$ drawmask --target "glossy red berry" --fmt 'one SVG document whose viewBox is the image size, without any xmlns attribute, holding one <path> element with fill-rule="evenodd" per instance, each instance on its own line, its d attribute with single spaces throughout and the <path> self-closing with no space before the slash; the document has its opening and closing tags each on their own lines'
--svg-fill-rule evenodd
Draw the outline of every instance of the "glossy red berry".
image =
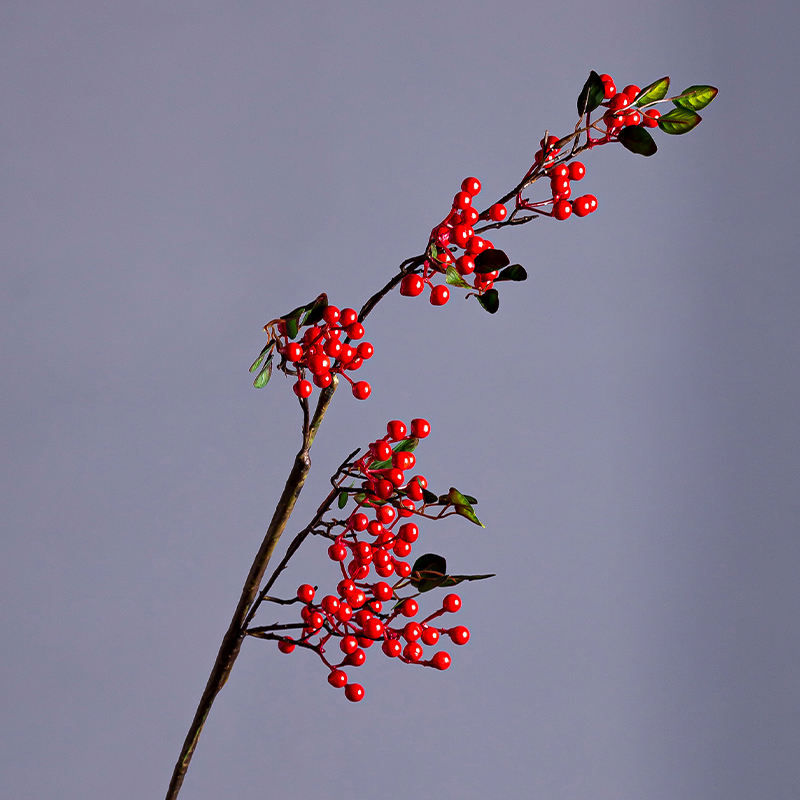
<svg viewBox="0 0 800 800">
<path fill-rule="evenodd" d="M 383 641 L 382 650 L 388 657 L 397 658 L 402 652 L 402 645 L 397 639 Z"/>
<path fill-rule="evenodd" d="M 326 388 L 331 385 L 333 378 L 332 374 L 329 372 L 324 372 L 319 374 L 315 374 L 313 377 L 313 382 L 317 387 L 322 388 Z"/>
<path fill-rule="evenodd" d="M 358 649 L 358 643 L 356 637 L 351 635 L 346 635 L 341 640 L 339 645 L 340 649 L 344 654 L 348 655 L 354 652 Z"/>
<path fill-rule="evenodd" d="M 377 575 L 383 578 L 387 578 L 391 576 L 394 572 L 394 565 L 391 560 L 383 565 L 375 565 L 375 571 Z"/>
<path fill-rule="evenodd" d="M 462 182 L 461 187 L 462 191 L 466 192 L 473 197 L 479 193 L 481 189 L 481 183 L 476 177 L 468 177 Z"/>
<path fill-rule="evenodd" d="M 340 309 L 333 305 L 327 305 L 323 311 L 323 320 L 330 325 L 332 325 L 338 322 L 340 318 Z"/>
<path fill-rule="evenodd" d="M 473 236 L 466 245 L 467 253 L 473 256 L 480 254 L 486 247 L 485 241 L 479 236 Z"/>
<path fill-rule="evenodd" d="M 569 164 L 568 173 L 569 171 L 569 178 L 576 181 L 580 180 L 584 177 L 586 172 L 584 164 L 578 161 L 574 161 Z"/>
<path fill-rule="evenodd" d="M 418 613 L 419 607 L 418 603 L 412 598 L 408 598 L 401 604 L 400 609 L 401 614 L 407 617 L 413 617 Z"/>
<path fill-rule="evenodd" d="M 403 654 L 409 661 L 416 662 L 422 658 L 423 652 L 422 646 L 415 642 L 409 642 L 403 649 Z"/>
<path fill-rule="evenodd" d="M 470 207 L 463 210 L 461 215 L 463 224 L 470 225 L 474 225 L 480 219 L 480 215 L 478 211 L 474 207 Z"/>
<path fill-rule="evenodd" d="M 358 314 L 353 308 L 343 308 L 340 313 L 340 323 L 343 328 L 346 328 L 354 323 L 358 321 Z"/>
<path fill-rule="evenodd" d="M 348 579 L 343 579 L 337 586 L 337 591 L 340 597 L 347 599 L 355 592 L 357 591 L 357 587 L 353 581 Z"/>
<path fill-rule="evenodd" d="M 469 254 L 465 254 L 456 259 L 455 268 L 458 273 L 463 276 L 472 273 L 475 268 L 474 260 Z"/>
<path fill-rule="evenodd" d="M 332 338 L 325 343 L 324 348 L 324 353 L 331 358 L 338 358 L 342 351 L 343 347 L 342 343 L 338 339 Z"/>
<path fill-rule="evenodd" d="M 454 644 L 459 645 L 463 645 L 467 643 L 470 637 L 469 630 L 464 626 L 458 626 L 449 631 L 449 635 Z"/>
<path fill-rule="evenodd" d="M 383 548 L 379 548 L 373 552 L 373 563 L 378 567 L 384 569 L 388 566 L 391 566 L 391 557 L 387 551 Z"/>
<path fill-rule="evenodd" d="M 625 125 L 635 126 L 636 125 L 640 125 L 642 121 L 642 115 L 637 111 L 628 111 L 625 116 Z"/>
<path fill-rule="evenodd" d="M 281 653 L 288 654 L 294 651 L 296 645 L 290 641 L 284 640 L 280 640 L 278 643 L 278 648 Z"/>
<path fill-rule="evenodd" d="M 328 614 L 335 614 L 339 609 L 341 604 L 339 599 L 332 595 L 326 595 L 322 601 L 321 606 Z"/>
<path fill-rule="evenodd" d="M 387 500 L 394 492 L 394 487 L 390 480 L 381 479 L 377 481 L 375 488 L 375 494 L 379 499 Z"/>
<path fill-rule="evenodd" d="M 591 204 L 585 195 L 572 201 L 573 211 L 577 217 L 583 217 L 591 213 Z"/>
<path fill-rule="evenodd" d="M 625 95 L 627 95 L 632 104 L 641 90 L 639 86 L 633 85 L 628 85 L 622 90 Z"/>
<path fill-rule="evenodd" d="M 321 629 L 324 623 L 324 619 L 323 615 L 319 612 L 313 612 L 309 617 L 307 623 L 308 627 L 314 630 L 318 630 Z"/>
<path fill-rule="evenodd" d="M 569 176 L 569 165 L 561 163 L 554 166 L 549 172 L 551 179 L 556 178 L 565 178 Z"/>
<path fill-rule="evenodd" d="M 397 540 L 394 544 L 393 549 L 394 554 L 401 558 L 407 557 L 411 552 L 412 548 L 411 544 L 405 541 L 401 540 Z"/>
<path fill-rule="evenodd" d="M 374 349 L 370 342 L 363 342 L 358 345 L 357 352 L 359 357 L 366 360 L 372 357 L 374 353 Z"/>
<path fill-rule="evenodd" d="M 358 542 L 354 549 L 354 553 L 360 561 L 370 561 L 372 558 L 372 554 L 373 550 L 370 544 L 366 542 Z"/>
<path fill-rule="evenodd" d="M 454 593 L 452 593 L 445 596 L 442 607 L 446 612 L 453 613 L 457 612 L 461 608 L 462 602 L 460 596 Z"/>
<path fill-rule="evenodd" d="M 432 305 L 439 306 L 446 304 L 448 302 L 450 294 L 449 289 L 444 285 L 438 285 L 433 288 L 430 297 L 430 302 Z"/>
<path fill-rule="evenodd" d="M 553 207 L 553 217 L 558 220 L 565 220 L 572 214 L 572 206 L 568 200 L 558 200 Z"/>
<path fill-rule="evenodd" d="M 365 400 L 371 395 L 371 387 L 369 383 L 365 381 L 359 381 L 352 385 L 352 392 L 354 397 L 359 400 Z"/>
<path fill-rule="evenodd" d="M 359 608 L 365 604 L 366 600 L 366 595 L 360 589 L 356 589 L 353 593 L 348 596 L 348 601 L 350 605 L 354 608 Z"/>
<path fill-rule="evenodd" d="M 654 128 L 658 126 L 658 120 L 662 113 L 657 109 L 649 109 L 644 112 L 642 123 L 645 127 Z"/>
<path fill-rule="evenodd" d="M 562 195 L 570 190 L 570 182 L 568 177 L 561 178 L 553 177 L 550 182 L 552 196 L 557 197 Z"/>
<path fill-rule="evenodd" d="M 414 502 L 410 499 L 404 497 L 400 502 L 401 507 L 399 511 L 399 516 L 405 518 L 412 516 L 415 508 Z"/>
<path fill-rule="evenodd" d="M 363 665 L 366 660 L 366 655 L 363 649 L 358 646 L 355 650 L 348 654 L 344 660 L 347 665 L 358 667 Z"/>
<path fill-rule="evenodd" d="M 373 520 L 368 523 L 367 528 L 368 533 L 373 536 L 377 536 L 381 535 L 384 529 L 383 524 L 377 520 Z"/>
<path fill-rule="evenodd" d="M 354 683 L 345 685 L 345 695 L 348 700 L 352 702 L 358 702 L 362 700 L 364 696 L 364 688 L 359 684 Z"/>
<path fill-rule="evenodd" d="M 417 640 L 422 636 L 422 626 L 416 622 L 409 622 L 403 627 L 402 635 L 409 643 Z"/>
<path fill-rule="evenodd" d="M 617 93 L 616 87 L 612 80 L 610 79 L 603 82 L 604 86 L 604 97 L 606 101 L 614 97 Z"/>
<path fill-rule="evenodd" d="M 347 334 L 351 339 L 359 339 L 363 338 L 365 332 L 364 328 L 362 324 L 358 322 L 354 322 L 346 328 Z"/>
<path fill-rule="evenodd" d="M 411 436 L 420 439 L 427 437 L 429 435 L 431 428 L 430 424 L 426 419 L 420 418 L 416 418 L 411 420 Z"/>
<path fill-rule="evenodd" d="M 297 343 L 289 343 L 285 349 L 285 353 L 288 360 L 294 363 L 301 361 L 304 355 L 303 347 Z"/>
<path fill-rule="evenodd" d="M 382 637 L 384 632 L 384 624 L 378 619 L 373 617 L 364 624 L 363 628 L 367 636 L 373 639 L 378 639 Z"/>
<path fill-rule="evenodd" d="M 304 584 L 298 587 L 296 595 L 299 600 L 304 603 L 312 603 L 315 593 L 314 587 L 308 584 Z"/>
<path fill-rule="evenodd" d="M 412 571 L 412 566 L 408 562 L 394 559 L 393 562 L 395 569 L 397 575 L 401 578 L 405 578 L 409 576 Z"/>
<path fill-rule="evenodd" d="M 347 683 L 347 676 L 345 672 L 341 670 L 334 670 L 329 674 L 328 679 L 329 684 L 335 688 L 343 688 Z"/>
<path fill-rule="evenodd" d="M 613 111 L 619 111 L 625 109 L 630 105 L 631 101 L 629 97 L 623 92 L 619 92 L 609 101 L 609 109 Z"/>
<path fill-rule="evenodd" d="M 593 212 L 597 209 L 598 203 L 597 198 L 593 195 L 589 194 L 584 196 L 588 203 L 589 203 L 591 212 Z"/>
<path fill-rule="evenodd" d="M 336 613 L 337 619 L 342 622 L 348 622 L 352 618 L 353 614 L 353 609 L 349 604 L 345 602 L 341 602 L 339 608 Z"/>
<path fill-rule="evenodd" d="M 303 398 L 308 398 L 312 394 L 313 388 L 310 382 L 306 380 L 298 380 L 293 386 L 293 390 L 298 397 Z"/>
<path fill-rule="evenodd" d="M 372 586 L 372 593 L 375 598 L 384 601 L 390 600 L 393 596 L 394 592 L 391 586 L 385 582 L 378 582 Z"/>
<path fill-rule="evenodd" d="M 409 296 L 414 297 L 420 295 L 424 288 L 424 281 L 419 275 L 413 274 L 408 274 L 402 280 L 400 286 L 400 294 L 404 296 Z"/>
<path fill-rule="evenodd" d="M 451 658 L 447 652 L 441 651 L 435 653 L 431 660 L 431 666 L 440 670 L 446 670 L 451 664 Z"/>
<path fill-rule="evenodd" d="M 387 423 L 387 434 L 392 441 L 399 441 L 406 438 L 407 432 L 407 427 L 401 420 L 392 420 Z"/>
<path fill-rule="evenodd" d="M 418 526 L 414 523 L 406 523 L 399 527 L 398 533 L 399 539 L 409 543 L 414 543 L 417 539 L 419 535 L 419 531 Z"/>
<path fill-rule="evenodd" d="M 435 645 L 439 641 L 440 635 L 439 631 L 435 628 L 426 626 L 422 630 L 421 639 L 424 644 L 430 646 Z"/>
<path fill-rule="evenodd" d="M 501 221 L 505 219 L 507 215 L 507 210 L 505 206 L 501 204 L 497 203 L 489 207 L 488 214 L 490 219 L 497 222 Z"/>
<path fill-rule="evenodd" d="M 339 562 L 344 561 L 347 556 L 347 549 L 344 545 L 338 544 L 333 544 L 328 549 L 328 555 L 331 560 Z"/>
<path fill-rule="evenodd" d="M 472 202 L 472 195 L 465 190 L 463 190 L 455 195 L 453 202 L 453 209 L 465 209 L 471 206 Z"/>
</svg>

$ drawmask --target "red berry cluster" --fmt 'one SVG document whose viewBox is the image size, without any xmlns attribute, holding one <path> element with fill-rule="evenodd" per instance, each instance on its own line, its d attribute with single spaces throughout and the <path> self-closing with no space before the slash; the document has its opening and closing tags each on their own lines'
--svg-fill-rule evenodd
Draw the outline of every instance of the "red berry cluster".
<svg viewBox="0 0 800 800">
<path fill-rule="evenodd" d="M 401 447 L 405 441 L 427 437 L 431 429 L 425 419 L 413 419 L 409 431 L 400 420 L 388 422 L 386 436 L 372 443 L 368 452 L 353 465 L 365 477 L 360 501 L 328 549 L 329 558 L 340 565 L 341 578 L 334 593 L 327 594 L 315 602 L 317 590 L 309 584 L 300 585 L 296 597 L 301 602 L 302 634 L 297 638 L 282 636 L 277 644 L 282 653 L 291 653 L 298 644 L 315 651 L 329 670 L 328 683 L 337 688 L 344 688 L 347 699 L 356 702 L 363 698 L 365 689 L 359 684 L 350 682 L 344 668 L 362 666 L 366 660 L 366 651 L 378 641 L 385 656 L 409 663 L 445 670 L 451 665 L 451 655 L 441 650 L 426 656 L 424 647 L 435 647 L 446 634 L 455 645 L 465 645 L 471 636 L 466 626 L 436 627 L 431 622 L 446 613 L 456 613 L 462 605 L 458 594 L 447 594 L 438 609 L 419 621 L 412 620 L 419 614 L 418 594 L 401 595 L 403 588 L 413 585 L 412 566 L 406 560 L 419 536 L 419 528 L 412 522 L 399 522 L 415 513 L 415 501 L 422 500 L 427 481 L 419 474 L 406 481 L 404 473 L 415 466 L 415 456 Z M 330 658 L 327 647 L 331 639 L 339 639 L 340 660 Z M 393 585 L 384 579 L 398 576 Z M 377 579 L 368 580 L 373 570 Z M 391 442 L 402 445 L 392 449 Z"/>
<path fill-rule="evenodd" d="M 657 127 L 661 112 L 656 109 L 648 109 L 643 113 L 637 109 L 631 107 L 641 91 L 640 87 L 635 85 L 626 85 L 622 91 L 618 92 L 614 81 L 610 75 L 604 74 L 599 76 L 603 83 L 605 102 L 601 105 L 608 109 L 603 116 L 603 121 L 606 127 L 607 137 L 616 134 L 624 127 L 634 125 L 640 125 L 644 127 L 653 128 Z"/>
<path fill-rule="evenodd" d="M 451 265 L 463 277 L 475 271 L 475 256 L 494 247 L 490 241 L 475 234 L 473 226 L 481 220 L 502 221 L 507 217 L 507 209 L 500 203 L 493 204 L 482 214 L 472 204 L 481 189 L 481 183 L 476 177 L 468 177 L 461 183 L 461 190 L 455 195 L 450 212 L 431 232 L 422 275 L 410 274 L 405 276 L 400 287 L 401 294 L 407 296 L 419 296 L 427 283 L 431 288 L 430 302 L 434 305 L 443 305 L 449 300 L 449 289 L 444 285 L 433 286 L 431 275 L 445 271 Z M 474 287 L 480 291 L 484 290 L 498 275 L 491 273 L 481 275 L 476 273 Z M 463 254 L 455 258 L 449 247 L 464 250 Z"/>
<path fill-rule="evenodd" d="M 290 341 L 285 321 L 281 319 L 277 325 L 278 334 L 284 341 L 277 349 L 294 368 L 298 379 L 292 388 L 299 398 L 307 398 L 313 393 L 312 383 L 305 378 L 306 369 L 311 373 L 313 384 L 320 388 L 326 388 L 331 385 L 334 374 L 339 374 L 351 384 L 353 395 L 360 400 L 366 399 L 371 394 L 371 385 L 365 381 L 354 382 L 345 372 L 359 369 L 364 361 L 372 357 L 375 348 L 369 342 L 363 341 L 354 347 L 350 345 L 350 340 L 361 340 L 364 335 L 364 326 L 359 322 L 357 312 L 351 308 L 340 309 L 332 305 L 325 305 L 319 323 L 308 326 L 299 342 Z"/>
</svg>

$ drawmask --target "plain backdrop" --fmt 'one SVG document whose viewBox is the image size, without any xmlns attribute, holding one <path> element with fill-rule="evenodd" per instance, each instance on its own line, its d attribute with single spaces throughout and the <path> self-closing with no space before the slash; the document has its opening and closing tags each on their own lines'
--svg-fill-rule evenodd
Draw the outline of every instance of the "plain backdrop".
<svg viewBox="0 0 800 800">
<path fill-rule="evenodd" d="M 283 657 L 272 643 L 249 640 L 207 723 L 181 798 L 533 798 L 544 800 L 793 800 L 800 795 L 800 558 L 797 156 L 798 5 L 788 2 L 519 2 L 339 2 L 4 0 L 0 9 L 0 380 L 2 407 L 0 617 L 0 798 L 58 800 L 161 798 L 217 649 L 299 442 L 299 413 L 287 378 L 256 391 L 246 370 L 264 342 L 262 324 L 326 290 L 334 304 L 359 306 L 408 257 L 419 253 L 465 175 L 479 176 L 487 204 L 512 187 L 528 167 L 544 130 L 565 134 L 575 122 L 575 99 L 591 68 L 639 86 L 669 74 L 676 89 L 702 82 L 721 88 L 699 127 L 684 138 L 656 134 L 660 152 L 649 160 L 610 145 L 588 154 L 581 190 L 598 196 L 599 211 L 586 219 L 544 220 L 493 237 L 531 276 L 526 283 L 504 285 L 495 317 L 456 293 L 445 308 L 392 294 L 369 319 L 367 336 L 377 353 L 359 374 L 374 386 L 366 403 L 339 391 L 313 451 L 314 469 L 290 527 L 304 526 L 343 455 L 381 435 L 389 418 L 427 417 L 434 430 L 417 452 L 419 468 L 438 491 L 454 485 L 477 497 L 485 531 L 459 519 L 423 529 L 419 550 L 443 553 L 454 572 L 497 572 L 494 580 L 463 586 L 460 619 L 473 633 L 448 672 L 412 668 L 373 654 L 357 674 L 368 696 L 356 706 L 328 686 L 321 663 L 307 651 Z M 277 589 L 336 580 L 322 542 L 310 541 Z"/>
</svg>

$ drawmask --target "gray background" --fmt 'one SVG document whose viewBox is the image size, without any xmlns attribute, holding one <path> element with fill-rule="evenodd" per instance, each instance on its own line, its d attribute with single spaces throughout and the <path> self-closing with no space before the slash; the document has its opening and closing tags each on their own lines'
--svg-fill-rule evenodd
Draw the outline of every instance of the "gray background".
<svg viewBox="0 0 800 800">
<path fill-rule="evenodd" d="M 270 643 L 249 641 L 207 725 L 181 797 L 537 798 L 555 800 L 798 798 L 800 794 L 798 459 L 797 82 L 799 12 L 794 3 L 532 2 L 6 2 L 0 8 L 0 348 L 2 352 L 2 615 L 0 797 L 61 799 L 161 797 L 225 627 L 298 443 L 298 413 L 287 379 L 256 392 L 246 369 L 263 343 L 262 323 L 325 290 L 338 305 L 359 304 L 424 243 L 466 174 L 481 177 L 487 202 L 510 188 L 529 165 L 543 131 L 569 131 L 578 91 L 591 68 L 642 85 L 669 73 L 677 88 L 709 82 L 722 90 L 699 128 L 684 138 L 657 136 L 660 152 L 650 160 L 607 146 L 587 156 L 583 190 L 599 196 L 597 214 L 560 223 L 544 220 L 493 238 L 531 272 L 526 284 L 505 285 L 496 317 L 459 298 L 442 308 L 394 295 L 367 325 L 377 356 L 360 373 L 375 389 L 366 404 L 340 392 L 316 445 L 313 476 L 296 514 L 298 528 L 320 500 L 328 473 L 349 450 L 380 435 L 388 418 L 429 417 L 434 432 L 418 452 L 420 469 L 437 489 L 455 485 L 477 496 L 485 533 L 463 521 L 425 528 L 421 548 L 445 554 L 453 571 L 498 572 L 496 580 L 464 587 L 461 620 L 473 633 L 447 673 L 410 668 L 376 655 L 359 672 L 369 696 L 356 707 L 327 685 L 321 664 L 307 652 L 282 657 Z M 281 587 L 334 579 L 321 543 L 311 542 Z"/>
</svg>

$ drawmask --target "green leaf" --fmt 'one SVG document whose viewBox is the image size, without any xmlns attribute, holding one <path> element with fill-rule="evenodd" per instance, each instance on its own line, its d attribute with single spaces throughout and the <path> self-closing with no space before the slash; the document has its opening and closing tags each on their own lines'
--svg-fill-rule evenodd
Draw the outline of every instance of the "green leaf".
<svg viewBox="0 0 800 800">
<path fill-rule="evenodd" d="M 645 156 L 653 156 L 657 151 L 657 146 L 650 133 L 645 129 L 637 125 L 629 125 L 621 129 L 618 134 L 618 140 L 628 151 Z"/>
<path fill-rule="evenodd" d="M 453 586 L 465 581 L 473 581 L 486 579 L 497 576 L 494 574 L 480 574 L 478 575 L 451 575 L 445 576 L 443 580 L 438 585 L 441 587 L 448 587 Z"/>
<path fill-rule="evenodd" d="M 451 487 L 448 494 L 448 499 L 455 509 L 456 513 L 468 519 L 481 527 L 485 528 L 478 518 L 473 509 L 472 505 L 465 495 L 453 487 Z"/>
<path fill-rule="evenodd" d="M 448 265 L 446 272 L 446 283 L 453 286 L 470 289 L 472 288 L 459 274 L 454 267 Z"/>
<path fill-rule="evenodd" d="M 435 504 L 438 503 L 439 499 L 437 495 L 427 489 L 423 489 L 423 502 L 427 505 Z"/>
<path fill-rule="evenodd" d="M 604 99 L 604 88 L 603 83 L 598 74 L 592 70 L 578 97 L 577 104 L 577 111 L 580 116 L 593 111 L 600 106 Z"/>
<path fill-rule="evenodd" d="M 715 87 L 706 85 L 693 85 L 684 90 L 681 95 L 672 99 L 674 105 L 696 111 L 704 108 L 712 102 L 718 93 L 719 90 Z"/>
<path fill-rule="evenodd" d="M 528 276 L 526 270 L 520 264 L 515 264 L 507 267 L 500 272 L 499 276 L 495 279 L 495 283 L 501 281 L 522 281 L 526 280 Z"/>
<path fill-rule="evenodd" d="M 271 377 L 272 371 L 272 363 L 273 357 L 271 354 L 256 377 L 253 384 L 255 388 L 262 388 L 267 385 Z"/>
<path fill-rule="evenodd" d="M 477 504 L 479 501 L 475 498 L 469 495 L 464 495 L 465 498 L 473 505 Z"/>
<path fill-rule="evenodd" d="M 478 301 L 485 310 L 492 314 L 496 313 L 499 307 L 499 296 L 496 289 L 491 289 L 481 295 L 478 295 Z"/>
<path fill-rule="evenodd" d="M 344 509 L 348 502 L 349 498 L 349 494 L 345 491 L 340 494 L 338 498 L 337 504 L 339 509 Z"/>
<path fill-rule="evenodd" d="M 264 357 L 272 348 L 275 344 L 275 340 L 270 340 L 265 346 L 262 350 L 257 359 L 254 361 L 249 370 L 250 374 L 256 371 L 261 363 Z"/>
<path fill-rule="evenodd" d="M 691 130 L 699 124 L 702 118 L 695 112 L 690 109 L 678 107 L 658 119 L 658 127 L 667 134 L 674 135 L 681 135 Z"/>
<path fill-rule="evenodd" d="M 425 554 L 416 559 L 409 577 L 409 582 L 420 592 L 427 592 L 437 587 L 446 577 L 446 561 L 444 557 L 434 554 Z"/>
<path fill-rule="evenodd" d="M 314 303 L 307 307 L 307 310 L 300 323 L 301 327 L 307 325 L 314 325 L 322 319 L 324 311 L 328 304 L 327 296 L 323 294 L 314 301 Z"/>
<path fill-rule="evenodd" d="M 640 90 L 635 100 L 634 104 L 638 107 L 662 100 L 666 97 L 670 83 L 669 77 L 663 77 Z"/>
<path fill-rule="evenodd" d="M 474 261 L 475 265 L 475 273 L 480 274 L 484 274 L 501 269 L 510 263 L 510 259 L 504 251 L 496 249 L 492 249 L 483 251 L 475 257 Z"/>
<path fill-rule="evenodd" d="M 285 319 L 287 335 L 289 339 L 293 339 L 297 337 L 299 330 L 299 321 L 300 315 L 303 313 L 302 310 L 294 316 L 289 317 Z"/>
<path fill-rule="evenodd" d="M 393 448 L 393 452 L 413 452 L 419 444 L 419 439 L 415 438 L 407 438 L 397 443 Z M 385 461 L 375 462 L 369 466 L 370 470 L 376 470 L 385 469 L 391 466 L 393 460 L 389 459 Z"/>
</svg>

